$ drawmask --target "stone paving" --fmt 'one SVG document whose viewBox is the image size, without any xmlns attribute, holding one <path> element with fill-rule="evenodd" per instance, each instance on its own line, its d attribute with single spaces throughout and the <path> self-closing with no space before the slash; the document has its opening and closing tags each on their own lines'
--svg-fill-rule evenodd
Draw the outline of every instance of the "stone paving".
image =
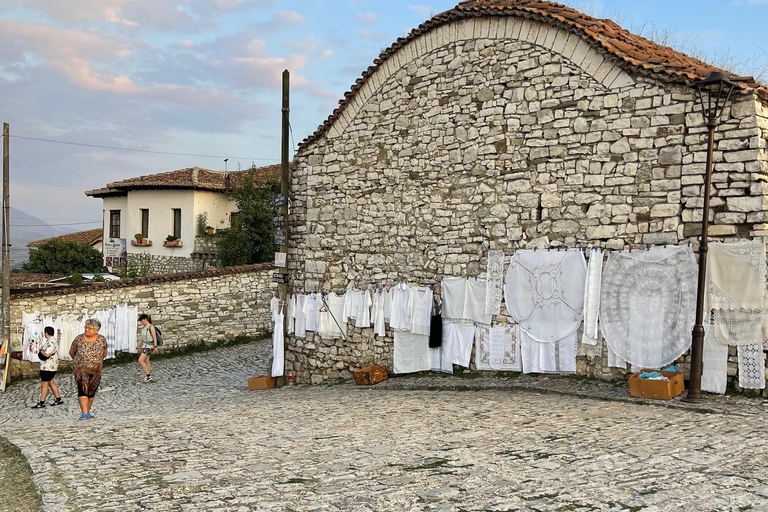
<svg viewBox="0 0 768 512">
<path fill-rule="evenodd" d="M 46 511 L 252 511 L 567 511 L 768 511 L 768 415 L 756 402 L 748 407 L 733 406 L 737 414 L 708 413 L 513 389 L 478 389 L 467 392 L 445 389 L 393 389 L 422 379 L 393 378 L 386 387 L 360 388 L 350 383 L 248 392 L 245 379 L 265 371 L 269 353 L 267 341 L 158 361 L 153 366 L 154 384 L 141 384 L 139 365 L 107 367 L 90 421 L 78 421 L 71 376 L 59 376 L 67 405 L 35 412 L 27 407 L 36 401 L 39 383 L 30 381 L 13 385 L 1 399 L 0 432 L 21 449 L 30 465 Z M 41 430 L 51 439 L 48 447 L 38 442 Z"/>
</svg>

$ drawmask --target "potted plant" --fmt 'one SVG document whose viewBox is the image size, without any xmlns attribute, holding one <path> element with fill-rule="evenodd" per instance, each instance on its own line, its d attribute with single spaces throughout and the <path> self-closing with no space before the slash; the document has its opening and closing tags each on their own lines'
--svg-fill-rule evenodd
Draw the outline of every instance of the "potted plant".
<svg viewBox="0 0 768 512">
<path fill-rule="evenodd" d="M 206 231 L 209 236 L 211 236 L 214 234 L 215 230 L 216 229 L 212 226 L 208 225 L 206 228 Z"/>
<path fill-rule="evenodd" d="M 163 244 L 167 247 L 177 247 L 181 245 L 181 243 L 178 238 L 172 235 L 168 235 L 166 238 L 165 244 Z"/>
<path fill-rule="evenodd" d="M 139 245 L 143 244 L 144 242 L 143 234 L 141 233 L 137 233 L 133 236 L 136 240 L 136 244 Z"/>
</svg>

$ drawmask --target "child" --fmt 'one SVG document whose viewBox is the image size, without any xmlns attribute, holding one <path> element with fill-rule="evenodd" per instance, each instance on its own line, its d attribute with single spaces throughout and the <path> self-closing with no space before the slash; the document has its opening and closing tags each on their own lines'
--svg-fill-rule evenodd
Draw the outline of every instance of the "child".
<svg viewBox="0 0 768 512">
<path fill-rule="evenodd" d="M 63 404 L 59 391 L 53 380 L 58 368 L 58 346 L 57 341 L 54 336 L 55 330 L 50 326 L 44 328 L 44 335 L 45 339 L 38 354 L 40 360 L 41 396 L 41 400 L 31 408 L 36 409 L 44 408 L 49 386 L 56 400 L 50 405 L 59 405 Z"/>
</svg>

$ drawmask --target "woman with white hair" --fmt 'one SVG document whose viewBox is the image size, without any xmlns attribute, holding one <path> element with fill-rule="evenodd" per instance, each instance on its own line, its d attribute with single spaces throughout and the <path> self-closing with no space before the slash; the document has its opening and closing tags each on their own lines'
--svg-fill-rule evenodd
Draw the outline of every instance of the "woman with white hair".
<svg viewBox="0 0 768 512">
<path fill-rule="evenodd" d="M 82 413 L 79 420 L 87 420 L 92 418 L 90 412 L 96 392 L 100 384 L 103 362 L 107 355 L 107 342 L 105 337 L 98 334 L 101 324 L 97 319 L 92 318 L 85 321 L 85 330 L 84 334 L 76 336 L 71 345 L 69 353 L 73 360 L 73 371 L 78 391 L 78 400 Z"/>
</svg>

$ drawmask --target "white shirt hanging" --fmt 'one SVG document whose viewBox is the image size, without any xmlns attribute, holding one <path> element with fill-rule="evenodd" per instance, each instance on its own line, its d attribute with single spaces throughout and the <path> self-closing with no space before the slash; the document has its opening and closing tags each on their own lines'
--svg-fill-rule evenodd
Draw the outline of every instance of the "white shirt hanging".
<svg viewBox="0 0 768 512">
<path fill-rule="evenodd" d="M 317 331 L 317 293 L 312 293 L 307 295 L 305 305 L 306 331 Z"/>
<path fill-rule="evenodd" d="M 427 287 L 411 287 L 410 292 L 410 303 L 409 308 L 411 319 L 410 332 L 417 334 L 429 336 L 430 332 L 432 311 L 433 307 L 433 294 L 431 289 Z"/>
<path fill-rule="evenodd" d="M 411 326 L 410 309 L 409 311 L 410 299 L 410 288 L 402 282 L 391 290 L 391 304 L 390 325 L 392 329 L 397 330 L 410 331 Z"/>
<path fill-rule="evenodd" d="M 296 306 L 294 310 L 295 320 L 294 332 L 296 337 L 303 338 L 306 336 L 306 324 L 305 309 L 307 296 L 304 294 L 298 294 L 295 296 L 296 300 Z"/>
<path fill-rule="evenodd" d="M 370 313 L 372 301 L 370 291 L 366 290 L 360 292 L 360 295 L 357 306 L 357 310 L 355 326 L 359 328 L 369 328 L 371 325 L 371 313 Z"/>
</svg>

